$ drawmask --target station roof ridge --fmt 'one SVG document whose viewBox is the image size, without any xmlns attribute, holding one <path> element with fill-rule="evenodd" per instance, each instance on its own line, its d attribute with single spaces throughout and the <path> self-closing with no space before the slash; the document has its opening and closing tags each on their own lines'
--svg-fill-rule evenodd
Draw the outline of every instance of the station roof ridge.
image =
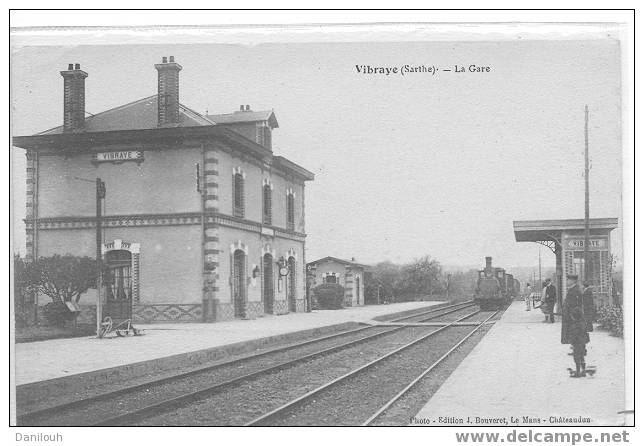
<svg viewBox="0 0 644 446">
<path fill-rule="evenodd" d="M 326 261 L 336 261 L 336 262 L 350 265 L 354 265 L 359 267 L 366 268 L 364 269 L 370 268 L 370 265 L 364 264 L 358 262 L 347 260 L 342 259 L 337 257 L 329 256 L 327 256 L 314 261 L 311 261 L 306 263 L 310 265 L 320 263 Z"/>
<path fill-rule="evenodd" d="M 85 118 L 85 132 L 93 132 L 127 130 L 137 130 L 158 128 L 158 93 L 111 108 Z M 179 102 L 179 107 L 181 118 L 178 127 L 186 127 L 216 125 L 213 121 Z M 37 135 L 50 135 L 63 133 L 63 125 L 51 129 L 35 134 Z"/>
<path fill-rule="evenodd" d="M 220 114 L 209 114 L 205 115 L 206 118 L 217 124 L 226 124 L 247 123 L 267 121 L 272 128 L 278 128 L 279 126 L 273 110 L 264 110 L 262 111 L 237 111 L 232 113 Z"/>
<path fill-rule="evenodd" d="M 273 155 L 271 150 L 265 148 L 226 125 L 241 122 L 249 122 L 268 121 L 273 128 L 279 127 L 273 110 L 263 111 L 243 111 L 220 115 L 203 115 L 179 102 L 180 123 L 167 128 L 158 126 L 158 94 L 154 94 L 103 111 L 85 118 L 85 126 L 82 131 L 65 133 L 62 125 L 28 136 L 14 136 L 13 144 L 19 147 L 27 148 L 38 145 L 52 143 L 53 139 L 62 138 L 66 140 L 79 138 L 88 144 L 108 141 L 113 143 L 123 138 L 138 138 L 149 138 L 164 135 L 170 137 L 179 135 L 188 136 L 183 129 L 200 134 L 218 135 L 234 140 L 237 145 L 248 146 L 261 157 L 269 155 L 276 165 L 294 173 L 306 181 L 314 180 L 314 174 L 300 165 L 281 156 Z M 59 145 L 66 145 L 62 141 Z M 155 132 L 154 136 L 149 132 Z"/>
</svg>

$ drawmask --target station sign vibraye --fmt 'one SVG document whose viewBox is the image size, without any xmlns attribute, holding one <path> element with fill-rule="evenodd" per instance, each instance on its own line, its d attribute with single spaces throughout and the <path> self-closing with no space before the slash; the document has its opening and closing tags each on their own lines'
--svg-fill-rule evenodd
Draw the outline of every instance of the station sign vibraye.
<svg viewBox="0 0 644 446">
<path fill-rule="evenodd" d="M 571 250 L 584 250 L 584 238 L 573 238 L 565 240 L 564 244 L 566 249 Z M 590 238 L 588 248 L 591 249 L 600 250 L 607 249 L 607 238 Z"/>
<path fill-rule="evenodd" d="M 135 161 L 139 163 L 143 161 L 143 151 L 135 151 L 129 150 L 127 151 L 119 151 L 99 152 L 94 154 L 92 160 L 93 163 L 99 163 L 106 162 L 119 163 L 127 161 Z"/>
</svg>

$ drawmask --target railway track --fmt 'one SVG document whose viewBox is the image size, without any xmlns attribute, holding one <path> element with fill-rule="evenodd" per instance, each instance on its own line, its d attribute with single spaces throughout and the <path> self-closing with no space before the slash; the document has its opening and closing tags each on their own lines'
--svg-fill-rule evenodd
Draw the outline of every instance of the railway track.
<svg viewBox="0 0 644 446">
<path fill-rule="evenodd" d="M 400 391 L 384 404 L 360 425 L 364 426 L 368 426 L 373 424 L 389 409 L 398 402 L 415 387 L 418 383 L 429 375 L 433 371 L 441 365 L 446 359 L 469 339 L 487 322 L 497 315 L 499 311 L 496 311 L 464 336 L 461 340 L 454 345 L 446 352 L 410 382 Z"/>
<path fill-rule="evenodd" d="M 379 345 L 370 357 L 366 356 L 356 361 L 355 356 L 362 355 L 363 351 L 353 348 L 345 357 L 337 358 L 326 356 L 313 363 L 283 372 L 263 376 L 252 382 L 243 383 L 238 387 L 179 409 L 161 414 L 153 414 L 148 418 L 134 424 L 154 426 L 171 425 L 243 425 L 254 419 L 259 415 L 272 411 L 282 403 L 287 404 L 291 398 L 298 398 L 319 386 L 325 385 L 331 378 L 335 379 L 365 364 L 382 356 L 382 352 L 396 350 L 421 336 L 426 336 L 428 331 L 437 332 L 435 342 L 439 344 L 445 341 L 444 336 L 451 336 L 441 329 L 428 330 L 428 327 L 405 327 L 397 336 L 405 336 L 405 340 L 388 346 Z M 371 388 L 354 395 L 358 405 L 367 397 Z M 464 314 L 453 323 L 470 318 L 479 311 Z M 470 330 L 470 327 L 453 327 L 457 330 Z M 333 404 L 333 408 L 341 407 L 343 404 Z M 340 424 L 336 422 L 320 424 Z M 296 424 L 286 421 L 287 425 Z"/>
<path fill-rule="evenodd" d="M 432 314 L 432 317 L 427 319 L 427 320 L 439 317 L 445 315 L 453 313 L 463 309 L 473 307 L 477 305 L 471 301 L 466 301 L 459 303 L 428 310 L 392 319 L 388 319 L 387 322 L 401 322 L 406 320 L 418 318 L 422 318 L 428 314 Z"/>
<path fill-rule="evenodd" d="M 385 380 L 394 378 L 396 374 L 388 373 L 387 366 L 394 365 L 393 369 L 398 370 L 405 367 L 400 361 L 403 354 L 412 357 L 422 352 L 427 340 L 449 329 L 461 329 L 465 327 L 457 327 L 452 324 L 467 319 L 481 312 L 476 311 L 457 319 L 453 322 L 419 337 L 406 344 L 312 390 L 246 423 L 245 426 L 291 425 L 317 425 L 320 420 L 325 420 L 321 424 L 342 425 L 370 424 L 411 389 L 419 381 L 435 368 L 475 332 L 498 313 L 496 312 L 482 320 L 475 329 L 469 330 L 460 340 L 425 369 L 400 391 L 361 423 L 355 423 L 356 409 L 367 405 L 365 390 L 379 388 L 373 384 L 356 386 L 356 382 L 377 381 L 373 379 L 374 375 L 378 375 Z M 348 399 L 359 403 L 352 405 L 345 404 Z M 335 407 L 336 411 L 329 411 L 330 407 Z M 329 419 L 328 413 L 332 414 Z"/>
<path fill-rule="evenodd" d="M 406 327 L 379 327 L 366 326 L 355 329 L 266 350 L 221 363 L 209 365 L 181 373 L 151 380 L 80 399 L 23 413 L 18 416 L 18 424 L 22 426 L 37 425 L 76 425 L 80 424 L 109 425 L 129 424 L 159 411 L 164 411 L 184 405 L 248 380 L 351 347 L 374 340 L 378 338 L 404 329 Z M 389 322 L 395 322 L 421 318 L 420 321 L 428 321 L 472 307 L 472 303 L 466 302 L 428 310 L 393 319 Z M 207 377 L 211 383 L 214 379 L 218 383 L 190 392 L 172 392 L 172 388 L 175 384 L 200 377 Z M 120 414 L 114 416 L 99 416 L 108 409 L 112 409 Z M 254 364 L 268 359 L 269 365 Z M 171 395 L 171 397 L 158 398 L 158 394 Z M 134 396 L 139 396 L 134 403 L 128 404 Z M 139 405 L 135 410 L 129 407 Z M 97 417 L 92 417 L 93 412 L 97 413 Z M 246 372 L 239 374 L 239 370 Z"/>
</svg>

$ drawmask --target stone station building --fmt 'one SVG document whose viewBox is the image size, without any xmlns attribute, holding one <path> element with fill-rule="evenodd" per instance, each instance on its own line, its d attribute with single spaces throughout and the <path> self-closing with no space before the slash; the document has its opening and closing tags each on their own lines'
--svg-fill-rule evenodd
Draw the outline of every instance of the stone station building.
<svg viewBox="0 0 644 446">
<path fill-rule="evenodd" d="M 86 118 L 85 81 L 88 75 L 77 63 L 61 73 L 64 84 L 64 125 L 35 135 L 14 137 L 13 145 L 27 150 L 27 259 L 66 253 L 96 258 L 96 192 L 93 183 L 99 177 L 105 184 L 102 255 L 110 270 L 104 289 L 104 314 L 120 319 L 130 317 L 136 322 L 183 321 L 212 321 L 305 311 L 305 182 L 313 180 L 313 173 L 272 152 L 272 131 L 279 126 L 273 111 L 253 111 L 246 105 L 230 115 L 201 115 L 179 102 L 179 73 L 183 68 L 171 57 L 154 66 L 158 72 L 158 93 Z M 95 309 L 96 295 L 92 289 L 80 300 L 83 311 L 90 319 Z"/>
</svg>

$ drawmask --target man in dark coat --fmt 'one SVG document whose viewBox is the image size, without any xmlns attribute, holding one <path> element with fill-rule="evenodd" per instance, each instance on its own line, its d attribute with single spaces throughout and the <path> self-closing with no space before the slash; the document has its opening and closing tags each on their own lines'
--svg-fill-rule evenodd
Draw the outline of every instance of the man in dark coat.
<svg viewBox="0 0 644 446">
<path fill-rule="evenodd" d="M 556 288 L 552 283 L 551 279 L 546 279 L 545 293 L 544 300 L 541 307 L 542 311 L 545 315 L 545 322 L 555 323 L 554 313 L 554 309 L 557 298 L 557 292 Z"/>
<path fill-rule="evenodd" d="M 577 282 L 578 278 L 577 275 L 567 275 L 567 282 L 568 287 L 565 300 L 563 304 L 563 313 L 561 339 L 561 344 L 571 344 L 573 348 L 573 356 L 576 368 L 575 373 L 570 377 L 579 377 L 586 376 L 585 366 L 586 344 L 590 341 L 587 329 L 586 321 L 584 314 L 583 295 Z"/>
</svg>

